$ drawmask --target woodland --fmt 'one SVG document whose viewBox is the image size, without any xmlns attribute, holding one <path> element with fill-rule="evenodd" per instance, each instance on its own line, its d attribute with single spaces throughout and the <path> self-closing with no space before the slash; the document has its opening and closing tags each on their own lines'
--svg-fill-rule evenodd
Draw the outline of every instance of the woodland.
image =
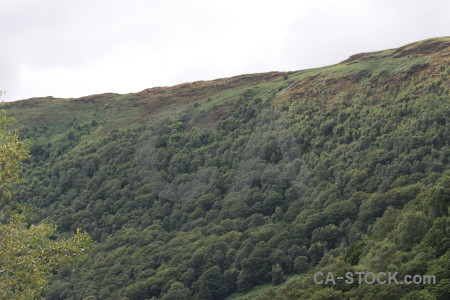
<svg viewBox="0 0 450 300">
<path fill-rule="evenodd" d="M 10 253 L 18 238 L 6 243 L 5 237 L 15 220 L 11 214 L 22 220 L 25 233 L 38 226 L 49 226 L 45 244 L 62 243 L 78 258 L 68 262 L 43 265 L 43 276 L 33 297 L 48 299 L 124 299 L 205 300 L 240 299 L 450 299 L 450 38 L 439 38 L 419 42 L 395 49 L 355 55 L 336 65 L 310 70 L 243 75 L 225 79 L 149 89 L 135 94 L 104 94 L 75 99 L 39 98 L 4 104 L 6 116 L 18 119 L 1 130 L 24 142 L 27 150 L 20 159 L 22 163 L 20 181 L 5 188 L 6 176 L 0 177 L 2 200 L 10 190 L 10 200 L 2 202 L 0 254 Z M 347 272 L 398 272 L 399 279 L 406 275 L 435 275 L 436 284 L 346 284 L 342 281 L 332 284 L 314 284 L 312 275 L 318 271 L 342 276 Z M 0 285 L 15 276 L 29 276 L 27 272 L 6 274 L 0 270 Z M 16 286 L 9 289 L 10 296 L 24 289 Z M 4 170 L 5 150 L 1 148 L 0 161 Z"/>
</svg>

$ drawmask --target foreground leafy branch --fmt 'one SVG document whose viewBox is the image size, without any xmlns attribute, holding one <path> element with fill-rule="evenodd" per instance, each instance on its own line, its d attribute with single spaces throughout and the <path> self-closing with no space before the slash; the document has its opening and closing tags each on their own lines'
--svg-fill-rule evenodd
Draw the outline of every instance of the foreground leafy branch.
<svg viewBox="0 0 450 300">
<path fill-rule="evenodd" d="M 28 157 L 27 143 L 19 140 L 19 139 L 16 133 L 11 133 L 8 129 L 15 121 L 15 119 L 7 117 L 4 110 L 0 110 L 0 199 L 2 200 L 1 204 L 11 199 L 11 191 L 13 184 L 17 182 L 19 178 L 21 167 L 21 162 Z"/>
<path fill-rule="evenodd" d="M 85 233 L 79 233 L 68 239 L 54 240 L 56 233 L 56 227 L 48 224 L 41 224 L 28 226 L 23 215 L 15 213 L 8 217 L 8 223 L 0 225 L 0 299 L 17 298 L 31 299 L 39 298 L 47 282 L 46 277 L 50 272 L 60 267 L 69 265 L 83 257 L 85 250 L 89 245 L 91 240 L 89 235 Z"/>
<path fill-rule="evenodd" d="M 22 160 L 28 157 L 27 144 L 19 140 L 18 136 L 8 130 L 15 120 L 7 117 L 4 111 L 0 111 L 0 249 L 0 299 L 40 299 L 47 283 L 47 276 L 53 271 L 60 267 L 70 265 L 84 257 L 85 249 L 90 245 L 92 240 L 87 233 L 83 233 L 78 229 L 73 237 L 62 239 L 57 238 L 56 226 L 48 224 L 30 225 L 23 213 L 24 209 L 22 205 L 12 202 L 12 192 L 14 184 L 18 182 Z M 22 212 L 17 212 L 18 208 Z"/>
</svg>

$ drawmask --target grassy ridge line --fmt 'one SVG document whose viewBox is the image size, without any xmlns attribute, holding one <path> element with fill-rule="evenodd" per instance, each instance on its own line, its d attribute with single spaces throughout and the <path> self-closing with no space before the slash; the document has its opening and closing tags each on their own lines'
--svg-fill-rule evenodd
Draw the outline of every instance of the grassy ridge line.
<svg viewBox="0 0 450 300">
<path fill-rule="evenodd" d="M 324 97 L 329 101 L 339 97 L 352 95 L 362 88 L 368 88 L 378 82 L 379 78 L 383 77 L 385 87 L 397 89 L 403 77 L 419 68 L 419 72 L 432 73 L 437 66 L 441 67 L 449 64 L 446 58 L 449 54 L 449 37 L 443 37 L 410 44 L 396 49 L 357 54 L 338 64 L 319 68 L 286 73 L 274 72 L 243 75 L 209 81 L 201 81 L 181 84 L 170 87 L 160 87 L 147 89 L 141 92 L 122 95 L 110 93 L 88 96 L 75 99 L 47 98 L 36 98 L 4 104 L 5 109 L 17 118 L 20 126 L 24 124 L 34 126 L 38 129 L 52 124 L 56 132 L 70 121 L 75 121 L 79 123 L 95 120 L 109 128 L 115 128 L 123 125 L 125 119 L 127 125 L 155 115 L 178 104 L 200 103 L 205 110 L 236 96 L 246 89 L 256 86 L 268 90 L 279 91 L 276 102 L 290 101 L 295 99 L 312 100 L 318 97 Z M 289 80 L 283 80 L 283 76 L 288 76 Z M 448 77 L 445 83 L 450 83 Z"/>
</svg>

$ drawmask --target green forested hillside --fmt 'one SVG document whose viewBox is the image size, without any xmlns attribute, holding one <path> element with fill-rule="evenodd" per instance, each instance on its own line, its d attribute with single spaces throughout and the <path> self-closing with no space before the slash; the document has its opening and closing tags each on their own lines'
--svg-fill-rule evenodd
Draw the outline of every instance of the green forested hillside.
<svg viewBox="0 0 450 300">
<path fill-rule="evenodd" d="M 30 222 L 44 221 L 55 224 L 62 235 L 80 228 L 96 241 L 85 262 L 74 269 L 64 268 L 51 276 L 51 286 L 44 293 L 45 299 L 222 299 L 237 292 L 246 292 L 261 284 L 274 284 L 258 293 L 244 294 L 243 299 L 449 299 L 450 291 L 450 78 L 450 38 L 437 38 L 416 43 L 396 49 L 355 55 L 342 63 L 327 67 L 296 72 L 256 74 L 147 90 L 129 95 L 105 94 L 76 99 L 41 98 L 9 103 L 4 106 L 9 115 L 17 118 L 20 135 L 31 141 L 31 157 L 26 162 L 22 183 L 16 188 L 15 199 L 32 207 Z M 430 274 L 437 276 L 437 285 L 339 284 L 317 285 L 312 282 L 315 271 L 343 274 L 347 272 L 399 272 L 400 276 Z"/>
</svg>

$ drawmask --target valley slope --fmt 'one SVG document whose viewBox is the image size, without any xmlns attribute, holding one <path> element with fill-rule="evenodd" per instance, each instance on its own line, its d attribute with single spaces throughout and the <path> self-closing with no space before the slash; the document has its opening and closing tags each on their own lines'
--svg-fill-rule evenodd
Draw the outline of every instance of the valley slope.
<svg viewBox="0 0 450 300">
<path fill-rule="evenodd" d="M 29 222 L 46 221 L 57 225 L 62 237 L 79 228 L 90 234 L 96 242 L 86 261 L 75 269 L 64 268 L 52 276 L 50 288 L 45 292 L 46 299 L 221 299 L 238 292 L 245 299 L 448 299 L 450 291 L 450 217 L 450 38 L 444 37 L 417 42 L 395 49 L 354 55 L 339 64 L 316 69 L 243 75 L 229 78 L 148 89 L 138 93 L 122 95 L 109 93 L 75 99 L 39 98 L 4 104 L 6 112 L 18 120 L 16 125 L 22 137 L 30 140 L 32 157 L 26 162 L 22 183 L 17 187 L 16 198 L 31 207 L 34 213 Z M 343 274 L 347 272 L 397 272 L 401 275 L 431 274 L 437 276 L 437 285 L 400 285 L 314 284 L 312 274 L 317 271 Z M 269 283 L 274 285 L 255 293 L 246 294 L 254 287 Z"/>
</svg>

